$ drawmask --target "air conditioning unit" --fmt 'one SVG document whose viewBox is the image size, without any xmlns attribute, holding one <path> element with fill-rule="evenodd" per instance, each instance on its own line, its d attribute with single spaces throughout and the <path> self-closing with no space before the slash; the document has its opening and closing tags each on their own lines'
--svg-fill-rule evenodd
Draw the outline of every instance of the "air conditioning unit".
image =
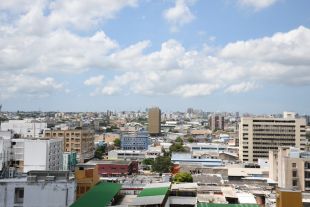
<svg viewBox="0 0 310 207">
<path fill-rule="evenodd" d="M 28 182 L 36 182 L 37 180 L 37 176 L 28 176 L 27 179 Z"/>
<path fill-rule="evenodd" d="M 44 180 L 49 181 L 54 181 L 55 180 L 55 176 L 46 176 L 46 179 Z"/>
</svg>

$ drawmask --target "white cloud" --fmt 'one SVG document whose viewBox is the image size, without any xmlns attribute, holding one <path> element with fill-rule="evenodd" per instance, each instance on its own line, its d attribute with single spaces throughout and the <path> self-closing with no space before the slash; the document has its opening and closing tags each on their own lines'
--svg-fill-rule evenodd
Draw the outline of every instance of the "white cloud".
<svg viewBox="0 0 310 207">
<path fill-rule="evenodd" d="M 238 0 L 239 4 L 243 6 L 250 7 L 254 8 L 256 10 L 260 10 L 268 7 L 272 5 L 278 1 L 279 0 Z"/>
<path fill-rule="evenodd" d="M 179 87 L 173 91 L 172 90 L 172 94 L 178 95 L 183 97 L 187 97 L 202 96 L 209 95 L 219 88 L 220 86 L 216 84 L 187 84 Z"/>
<path fill-rule="evenodd" d="M 164 18 L 168 21 L 169 24 L 171 24 L 171 31 L 173 32 L 177 32 L 181 26 L 182 26 L 189 23 L 195 19 L 195 17 L 192 13 L 189 7 L 189 4 L 193 3 L 193 1 L 185 0 L 176 0 L 175 2 L 175 6 L 171 8 L 170 8 L 163 13 Z"/>
<path fill-rule="evenodd" d="M 253 82 L 242 82 L 240 83 L 231 85 L 225 89 L 225 92 L 232 93 L 239 93 L 246 92 L 257 89 L 258 88 L 260 87 L 255 83 Z"/>
<path fill-rule="evenodd" d="M 99 75 L 99 76 L 90 77 L 90 78 L 84 81 L 84 84 L 88 86 L 94 85 L 95 86 L 100 86 L 102 83 L 102 79 L 103 81 L 104 77 L 103 75 Z"/>
<path fill-rule="evenodd" d="M 19 96 L 26 96 L 43 97 L 48 96 L 57 91 L 64 91 L 66 90 L 63 85 L 63 84 L 56 82 L 53 77 L 41 78 L 22 74 L 18 75 L 3 74 L 0 78 L 0 99 L 4 99 Z"/>
</svg>

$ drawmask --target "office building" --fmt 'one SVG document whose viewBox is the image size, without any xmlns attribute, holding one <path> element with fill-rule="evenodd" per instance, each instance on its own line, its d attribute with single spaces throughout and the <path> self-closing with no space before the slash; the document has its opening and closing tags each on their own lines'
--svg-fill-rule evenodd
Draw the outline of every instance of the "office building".
<svg viewBox="0 0 310 207">
<path fill-rule="evenodd" d="M 269 150 L 277 150 L 279 146 L 291 146 L 299 148 L 304 149 L 305 145 L 305 119 L 286 118 L 288 119 L 280 118 L 276 118 L 242 117 L 239 126 L 239 156 L 242 161 L 247 162 L 257 162 L 259 158 L 268 158 L 269 154 Z"/>
<path fill-rule="evenodd" d="M 4 131 L 12 130 L 15 133 L 20 135 L 21 137 L 26 138 L 37 138 L 42 137 L 44 129 L 48 128 L 47 127 L 47 123 L 45 122 L 39 122 L 35 120 L 27 119 L 23 120 L 10 120 L 6 122 L 2 122 L 1 125 L 1 130 Z"/>
<path fill-rule="evenodd" d="M 310 191 L 310 152 L 301 151 L 297 148 L 289 147 L 279 147 L 278 151 L 269 151 L 269 178 L 277 182 L 279 187 L 282 188 L 291 190 Z"/>
<path fill-rule="evenodd" d="M 76 152 L 64 152 L 63 155 L 63 166 L 62 170 L 69 171 L 73 171 L 77 163 L 76 156 Z"/>
<path fill-rule="evenodd" d="M 148 130 L 150 135 L 152 136 L 156 136 L 160 135 L 161 131 L 161 110 L 157 107 L 153 107 L 155 108 L 150 108 L 148 112 Z"/>
<path fill-rule="evenodd" d="M 149 142 L 149 137 L 147 133 L 143 132 L 137 132 L 139 133 L 126 134 L 122 135 L 121 138 L 121 149 L 124 150 L 147 150 L 150 140 Z"/>
<path fill-rule="evenodd" d="M 72 151 L 77 153 L 77 159 L 79 162 L 83 162 L 92 158 L 93 158 L 94 154 L 94 133 L 92 130 L 88 129 L 72 129 L 70 130 L 46 130 L 44 133 L 44 137 L 47 138 L 62 138 L 64 141 L 64 151 L 66 152 L 70 152 Z"/>
</svg>

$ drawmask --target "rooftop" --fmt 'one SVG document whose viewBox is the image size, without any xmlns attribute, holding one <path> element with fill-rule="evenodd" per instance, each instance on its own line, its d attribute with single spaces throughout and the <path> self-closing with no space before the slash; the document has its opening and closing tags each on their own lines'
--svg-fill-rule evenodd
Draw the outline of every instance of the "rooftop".
<svg viewBox="0 0 310 207">
<path fill-rule="evenodd" d="M 73 204 L 69 207 L 103 207 L 108 206 L 108 205 L 114 197 L 120 190 L 121 188 L 121 184 L 113 183 L 99 183 L 87 192 L 79 199 Z"/>
<path fill-rule="evenodd" d="M 169 189 L 169 187 L 160 187 L 156 188 L 146 188 L 142 190 L 138 196 L 139 197 L 153 196 L 157 196 L 161 195 L 165 196 L 167 193 Z"/>
<path fill-rule="evenodd" d="M 198 203 L 198 205 L 196 206 L 201 207 L 259 207 L 259 205 L 255 204 L 222 204 L 206 203 Z"/>
</svg>

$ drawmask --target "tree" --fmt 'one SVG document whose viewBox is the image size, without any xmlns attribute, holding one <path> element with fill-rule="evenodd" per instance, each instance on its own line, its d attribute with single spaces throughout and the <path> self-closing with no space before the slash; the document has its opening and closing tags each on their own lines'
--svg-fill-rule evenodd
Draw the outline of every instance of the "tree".
<svg viewBox="0 0 310 207">
<path fill-rule="evenodd" d="M 160 173 L 169 173 L 171 170 L 172 164 L 171 160 L 169 156 L 160 156 L 156 158 L 152 166 L 152 171 L 154 171 Z"/>
<path fill-rule="evenodd" d="M 99 145 L 97 149 L 96 149 L 94 157 L 100 159 L 102 159 L 103 154 L 105 153 L 105 146 L 101 145 L 100 146 Z"/>
<path fill-rule="evenodd" d="M 121 145 L 121 140 L 117 138 L 114 140 L 114 144 L 116 147 L 120 147 Z"/>
<path fill-rule="evenodd" d="M 193 143 L 194 141 L 193 137 L 190 136 L 188 139 L 188 142 Z"/>
<path fill-rule="evenodd" d="M 177 173 L 174 178 L 174 182 L 179 182 L 177 183 L 182 182 L 193 182 L 193 179 L 191 174 L 186 172 L 179 172 L 181 173 Z"/>
<path fill-rule="evenodd" d="M 180 143 L 183 145 L 183 139 L 181 137 L 177 137 L 175 141 L 175 142 Z"/>
<path fill-rule="evenodd" d="M 170 151 L 170 153 L 175 152 L 186 152 L 187 151 L 183 146 L 183 145 L 179 143 L 175 143 L 171 145 L 169 149 Z"/>
<path fill-rule="evenodd" d="M 143 160 L 142 163 L 142 164 L 147 165 L 153 165 L 154 163 L 154 159 L 150 158 L 147 158 Z"/>
</svg>

